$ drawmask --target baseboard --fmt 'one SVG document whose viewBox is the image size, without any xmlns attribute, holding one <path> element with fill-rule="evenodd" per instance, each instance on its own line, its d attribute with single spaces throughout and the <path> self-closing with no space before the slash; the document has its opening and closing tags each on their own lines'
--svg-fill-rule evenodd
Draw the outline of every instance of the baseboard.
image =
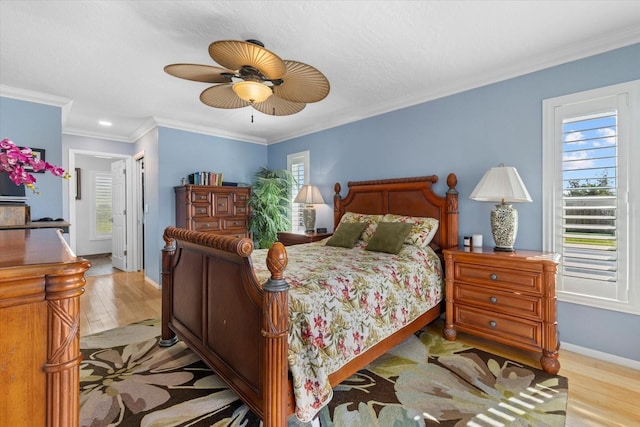
<svg viewBox="0 0 640 427">
<path fill-rule="evenodd" d="M 561 342 L 560 349 L 587 356 L 592 358 L 601 360 L 623 366 L 638 370 L 640 370 L 640 361 L 638 361 L 599 351 L 564 342 Z M 560 361 L 562 356 L 560 354 Z"/>
<path fill-rule="evenodd" d="M 157 289 L 161 289 L 161 285 L 160 285 L 151 279 L 147 276 L 145 274 L 145 282 Z"/>
</svg>

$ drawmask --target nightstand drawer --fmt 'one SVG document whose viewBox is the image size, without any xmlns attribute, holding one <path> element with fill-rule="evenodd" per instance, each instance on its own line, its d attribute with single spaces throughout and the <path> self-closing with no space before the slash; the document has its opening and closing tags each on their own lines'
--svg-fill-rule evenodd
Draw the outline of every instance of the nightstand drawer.
<svg viewBox="0 0 640 427">
<path fill-rule="evenodd" d="M 514 270 L 501 268 L 497 267 L 472 264 L 456 263 L 454 272 L 456 281 L 463 281 L 475 283 L 486 284 L 492 286 L 503 287 L 512 290 L 520 290 L 542 294 L 542 282 L 540 273 L 532 271 Z"/>
<path fill-rule="evenodd" d="M 478 309 L 462 305 L 456 305 L 454 312 L 454 323 L 457 329 L 485 335 L 510 345 L 516 344 L 525 347 L 533 349 L 539 349 L 542 344 L 542 323 L 524 319 L 520 319 L 498 313 Z"/>
<path fill-rule="evenodd" d="M 535 320 L 542 320 L 542 313 L 541 298 L 534 296 L 529 296 L 490 288 L 486 288 L 462 283 L 456 283 L 454 290 L 454 295 L 456 302 L 463 304 L 483 307 L 489 310 L 495 310 L 507 314 L 529 317 Z"/>
</svg>

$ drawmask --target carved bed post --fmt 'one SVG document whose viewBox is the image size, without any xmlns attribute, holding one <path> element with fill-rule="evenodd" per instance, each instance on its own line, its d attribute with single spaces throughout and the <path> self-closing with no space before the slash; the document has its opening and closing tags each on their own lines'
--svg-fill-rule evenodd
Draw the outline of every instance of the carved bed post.
<svg viewBox="0 0 640 427">
<path fill-rule="evenodd" d="M 446 193 L 446 197 L 447 205 L 446 209 L 447 225 L 447 236 L 445 237 L 449 247 L 456 247 L 459 245 L 458 236 L 458 192 L 455 188 L 457 184 L 457 177 L 454 173 L 450 173 L 447 178 L 448 189 Z"/>
<path fill-rule="evenodd" d="M 339 183 L 334 184 L 334 193 L 335 191 L 334 198 L 334 227 L 337 227 L 338 224 L 340 219 L 341 196 L 340 195 L 341 187 Z"/>
<path fill-rule="evenodd" d="M 173 287 L 173 258 L 176 250 L 175 239 L 168 236 L 165 229 L 163 237 L 165 244 L 162 250 L 162 305 L 161 338 L 158 344 L 162 347 L 168 347 L 173 345 L 179 340 L 175 334 L 168 326 L 169 318 L 171 314 Z"/>
<path fill-rule="evenodd" d="M 289 285 L 283 278 L 283 274 L 288 262 L 286 250 L 280 242 L 276 242 L 269 250 L 267 256 L 267 266 L 272 276 L 263 286 L 263 321 L 262 330 L 264 354 L 263 369 L 264 386 L 263 391 L 263 426 L 268 427 L 281 427 L 287 424 L 287 403 L 286 399 L 288 387 L 288 334 L 289 330 L 288 291 Z"/>
</svg>

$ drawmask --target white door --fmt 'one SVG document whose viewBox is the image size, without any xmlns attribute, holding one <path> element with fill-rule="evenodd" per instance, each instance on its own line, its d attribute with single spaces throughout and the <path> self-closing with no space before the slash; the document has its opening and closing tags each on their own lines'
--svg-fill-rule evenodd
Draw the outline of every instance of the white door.
<svg viewBox="0 0 640 427">
<path fill-rule="evenodd" d="M 120 160 L 111 163 L 112 185 L 112 205 L 113 215 L 112 238 L 112 263 L 114 267 L 127 272 L 126 257 L 126 248 L 127 244 L 126 227 L 126 171 L 125 160 Z"/>
</svg>

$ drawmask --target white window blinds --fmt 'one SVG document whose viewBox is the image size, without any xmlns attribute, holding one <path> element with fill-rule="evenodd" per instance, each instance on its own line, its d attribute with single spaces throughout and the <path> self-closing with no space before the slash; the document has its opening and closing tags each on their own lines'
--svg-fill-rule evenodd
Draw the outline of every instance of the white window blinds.
<svg viewBox="0 0 640 427">
<path fill-rule="evenodd" d="M 291 194 L 291 226 L 293 232 L 304 232 L 305 228 L 303 220 L 303 210 L 304 206 L 298 203 L 293 203 L 293 201 L 300 190 L 309 180 L 309 151 L 292 154 L 287 156 L 289 172 L 293 175 L 295 181 L 292 185 Z"/>
<path fill-rule="evenodd" d="M 617 141 L 617 111 L 613 110 L 589 117 L 564 118 L 562 126 L 562 227 L 563 237 L 561 241 L 565 278 L 577 278 L 588 281 L 596 281 L 611 282 L 607 286 L 614 287 L 617 279 L 619 242 L 617 226 L 619 201 L 624 206 L 624 200 L 618 200 L 617 171 L 618 158 Z"/>
<path fill-rule="evenodd" d="M 96 172 L 94 176 L 94 202 L 93 206 L 94 216 L 93 215 L 94 221 L 93 227 L 96 237 L 110 235 L 112 234 L 112 178 L 110 173 L 104 173 Z"/>
</svg>

